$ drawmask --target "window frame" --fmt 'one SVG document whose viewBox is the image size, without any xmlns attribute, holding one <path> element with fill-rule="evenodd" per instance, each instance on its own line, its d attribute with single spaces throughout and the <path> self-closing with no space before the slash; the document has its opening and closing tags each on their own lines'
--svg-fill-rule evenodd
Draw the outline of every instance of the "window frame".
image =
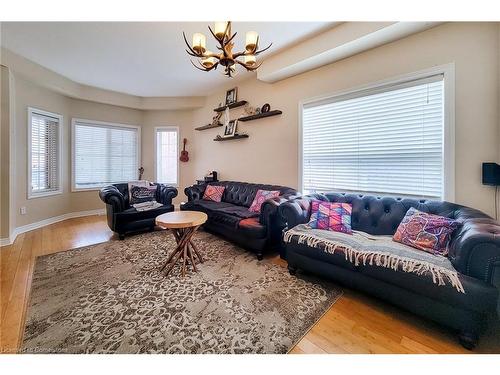
<svg viewBox="0 0 500 375">
<path fill-rule="evenodd" d="M 63 141 L 64 116 L 60 114 L 51 112 L 33 107 L 28 107 L 27 110 L 28 115 L 27 122 L 27 190 L 27 199 L 33 199 L 51 196 L 58 195 L 63 193 L 63 158 L 62 160 L 63 152 Z M 37 192 L 34 192 L 32 188 L 32 122 L 33 114 L 38 114 L 55 118 L 58 120 L 58 128 L 57 147 L 58 169 L 57 177 L 58 179 L 58 188 L 54 190 L 49 190 Z"/>
<path fill-rule="evenodd" d="M 179 126 L 156 126 L 154 129 L 153 144 L 154 142 L 154 174 L 155 182 L 162 183 L 158 179 L 158 155 L 157 136 L 159 131 L 168 130 L 174 130 L 177 132 L 177 136 L 178 140 L 177 145 L 178 157 L 179 155 L 181 142 L 180 131 Z M 180 181 L 180 167 L 179 158 L 176 158 L 177 166 L 177 180 L 175 184 L 167 184 L 170 186 L 179 187 Z"/>
<path fill-rule="evenodd" d="M 415 72 L 405 74 L 353 88 L 332 93 L 299 101 L 298 106 L 298 186 L 300 191 L 304 191 L 303 178 L 303 108 L 307 105 L 327 100 L 336 100 L 349 99 L 350 97 L 357 96 L 369 95 L 376 92 L 394 85 L 398 85 L 436 75 L 443 74 L 444 99 L 443 118 L 444 122 L 443 135 L 443 190 L 440 199 L 455 203 L 455 64 L 451 63 L 443 65 L 434 67 Z M 372 195 L 378 195 L 416 197 L 402 194 L 381 193 L 373 192 Z"/>
<path fill-rule="evenodd" d="M 81 122 L 92 124 L 102 127 L 109 128 L 113 127 L 116 128 L 129 128 L 137 130 L 137 164 L 139 169 L 141 166 L 141 126 L 137 125 L 126 124 L 109 122 L 86 119 L 78 118 L 72 118 L 71 123 L 71 192 L 98 191 L 102 189 L 102 187 L 80 188 L 75 187 L 75 160 L 76 162 L 75 153 L 75 129 L 76 123 Z M 117 181 L 115 182 L 111 182 L 108 184 L 117 183 L 125 183 L 129 181 Z"/>
</svg>

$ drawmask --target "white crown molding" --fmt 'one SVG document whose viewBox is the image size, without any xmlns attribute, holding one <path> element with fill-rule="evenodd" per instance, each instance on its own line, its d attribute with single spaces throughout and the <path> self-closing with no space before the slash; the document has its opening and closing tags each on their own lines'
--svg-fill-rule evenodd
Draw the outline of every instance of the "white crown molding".
<svg viewBox="0 0 500 375">
<path fill-rule="evenodd" d="M 41 228 L 48 225 L 63 221 L 69 219 L 88 216 L 97 215 L 105 215 L 105 209 L 97 209 L 93 210 L 74 212 L 65 214 L 49 218 L 36 222 L 32 223 L 19 227 L 15 228 L 13 232 L 8 238 L 0 238 L 0 246 L 5 246 L 10 245 L 14 242 L 18 235 L 30 231 Z"/>
<path fill-rule="evenodd" d="M 202 96 L 176 97 L 141 97 L 81 84 L 67 78 L 27 59 L 1 46 L 0 59 L 2 65 L 8 67 L 15 75 L 19 75 L 31 82 L 66 96 L 73 98 L 106 104 L 143 110 L 184 110 L 200 108 L 204 106 L 206 97 Z"/>
<path fill-rule="evenodd" d="M 257 72 L 257 78 L 263 82 L 272 83 L 303 73 L 371 49 L 397 40 L 442 24 L 442 22 L 345 22 L 325 32 L 296 45 L 282 52 L 267 58 Z"/>
</svg>

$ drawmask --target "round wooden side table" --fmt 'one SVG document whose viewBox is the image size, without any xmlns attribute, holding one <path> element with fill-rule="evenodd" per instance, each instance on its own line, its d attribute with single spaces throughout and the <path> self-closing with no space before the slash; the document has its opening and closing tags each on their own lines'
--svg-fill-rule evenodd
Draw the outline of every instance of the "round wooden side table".
<svg viewBox="0 0 500 375">
<path fill-rule="evenodd" d="M 205 213 L 194 211 L 175 211 L 156 216 L 156 224 L 162 228 L 167 229 L 171 229 L 175 238 L 177 245 L 174 250 L 160 270 L 161 273 L 166 268 L 165 276 L 168 276 L 177 262 L 182 261 L 181 273 L 184 278 L 186 271 L 187 262 L 191 263 L 194 271 L 197 272 L 194 258 L 194 254 L 202 264 L 203 259 L 198 249 L 192 240 L 192 236 L 196 231 L 208 218 Z"/>
</svg>

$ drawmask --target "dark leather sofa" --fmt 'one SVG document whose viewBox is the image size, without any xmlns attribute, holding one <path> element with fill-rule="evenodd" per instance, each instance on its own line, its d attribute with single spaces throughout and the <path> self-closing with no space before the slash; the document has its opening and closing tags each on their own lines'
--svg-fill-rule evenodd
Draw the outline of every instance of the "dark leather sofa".
<svg viewBox="0 0 500 375">
<path fill-rule="evenodd" d="M 460 220 L 464 223 L 453 235 L 448 256 L 451 263 L 456 270 L 466 293 L 461 293 L 451 286 L 439 286 L 433 283 L 430 275 L 417 275 L 380 267 L 367 265 L 355 266 L 346 260 L 343 254 L 336 253 L 330 254 L 310 248 L 293 240 L 285 246 L 282 257 L 286 257 L 290 273 L 295 274 L 298 269 L 332 279 L 352 288 L 361 290 L 417 314 L 435 321 L 458 331 L 460 343 L 468 349 L 474 348 L 482 331 L 491 317 L 498 319 L 497 311 L 500 283 L 500 224 L 480 211 L 448 202 L 381 197 L 353 194 L 329 193 L 309 195 L 284 203 L 278 208 L 289 228 L 309 221 L 310 213 L 310 203 L 312 199 L 334 202 L 344 202 L 352 204 L 352 228 L 375 235 L 393 235 L 408 209 L 414 207 L 419 210 Z"/>
<path fill-rule="evenodd" d="M 129 204 L 128 183 L 120 183 L 107 186 L 101 189 L 99 193 L 99 197 L 106 205 L 107 222 L 111 230 L 119 234 L 119 239 L 124 239 L 127 233 L 142 231 L 147 229 L 153 230 L 155 226 L 155 218 L 164 213 L 174 211 L 174 206 L 171 200 L 178 195 L 177 188 L 170 186 L 157 183 L 156 200 L 164 206 L 148 211 L 138 211 Z"/>
<path fill-rule="evenodd" d="M 230 181 L 210 182 L 211 185 L 224 185 L 225 189 L 221 202 L 215 202 L 202 199 L 207 184 L 194 185 L 184 189 L 189 201 L 181 206 L 181 210 L 191 210 L 204 212 L 208 215 L 208 219 L 204 226 L 206 230 L 221 235 L 245 248 L 253 251 L 257 254 L 257 258 L 261 260 L 265 251 L 278 248 L 281 241 L 281 234 L 284 224 L 278 213 L 278 207 L 290 197 L 295 196 L 296 191 L 288 187 Z M 280 197 L 267 200 L 262 205 L 260 214 L 248 211 L 258 189 L 265 190 L 280 190 Z"/>
</svg>

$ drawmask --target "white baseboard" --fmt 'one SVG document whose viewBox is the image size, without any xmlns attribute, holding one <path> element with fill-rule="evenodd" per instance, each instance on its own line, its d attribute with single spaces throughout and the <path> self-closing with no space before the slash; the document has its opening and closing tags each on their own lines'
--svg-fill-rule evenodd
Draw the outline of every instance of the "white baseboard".
<svg viewBox="0 0 500 375">
<path fill-rule="evenodd" d="M 8 238 L 0 238 L 0 246 L 6 246 L 12 244 L 15 240 L 18 235 L 23 233 L 43 227 L 52 224 L 69 219 L 74 218 L 96 215 L 101 215 L 105 214 L 105 209 L 97 209 L 93 210 L 74 212 L 65 214 L 53 217 L 19 227 L 15 228 L 13 232 Z"/>
</svg>

